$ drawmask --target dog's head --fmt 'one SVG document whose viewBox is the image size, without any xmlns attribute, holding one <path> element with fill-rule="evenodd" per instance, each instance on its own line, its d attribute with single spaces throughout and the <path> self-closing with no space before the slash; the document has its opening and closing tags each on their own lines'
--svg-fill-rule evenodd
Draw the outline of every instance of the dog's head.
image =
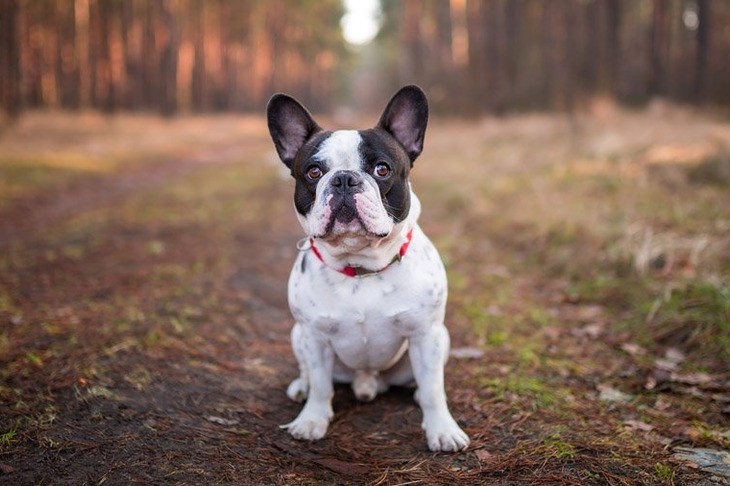
<svg viewBox="0 0 730 486">
<path fill-rule="evenodd" d="M 267 112 L 269 130 L 280 158 L 289 169 L 296 182 L 294 201 L 299 220 L 308 236 L 334 242 L 342 238 L 363 237 L 377 240 L 388 236 L 396 225 L 407 218 L 411 209 L 411 192 L 408 176 L 413 163 L 422 151 L 428 116 L 427 100 L 422 90 L 416 86 L 406 86 L 396 93 L 388 103 L 376 127 L 364 130 L 324 131 L 314 120 L 308 111 L 298 101 L 284 94 L 273 95 L 268 105 Z"/>
</svg>

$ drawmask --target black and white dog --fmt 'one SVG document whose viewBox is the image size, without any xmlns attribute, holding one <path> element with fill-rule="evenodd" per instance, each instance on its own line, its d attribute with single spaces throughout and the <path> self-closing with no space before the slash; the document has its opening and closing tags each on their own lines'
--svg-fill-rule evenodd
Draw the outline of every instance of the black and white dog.
<svg viewBox="0 0 730 486">
<path fill-rule="evenodd" d="M 332 414 L 333 382 L 350 383 L 357 398 L 368 402 L 391 385 L 417 384 L 415 398 L 423 411 L 423 423 L 429 448 L 434 451 L 454 451 L 466 449 L 470 441 L 449 412 L 444 387 L 444 367 L 449 351 L 449 335 L 444 323 L 447 288 L 446 274 L 438 252 L 417 224 L 421 206 L 409 183 L 409 173 L 423 146 L 429 111 L 424 92 L 416 86 L 405 86 L 392 97 L 375 129 L 324 131 L 298 101 L 282 93 L 271 97 L 267 110 L 269 131 L 280 157 L 296 181 L 294 201 L 297 216 L 308 237 L 299 245 L 300 253 L 294 265 L 288 285 L 289 304 L 296 322 L 291 333 L 293 350 L 299 365 L 299 377 L 288 386 L 287 395 L 295 401 L 307 401 L 297 419 L 284 426 L 296 439 L 317 440 L 325 436 Z"/>
</svg>

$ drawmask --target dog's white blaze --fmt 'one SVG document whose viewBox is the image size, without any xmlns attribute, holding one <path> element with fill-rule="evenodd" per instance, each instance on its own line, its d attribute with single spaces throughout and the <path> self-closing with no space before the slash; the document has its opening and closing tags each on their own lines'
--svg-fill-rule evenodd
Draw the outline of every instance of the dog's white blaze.
<svg viewBox="0 0 730 486">
<path fill-rule="evenodd" d="M 318 160 L 325 163 L 330 170 L 351 170 L 356 171 L 361 169 L 362 161 L 358 148 L 362 141 L 362 137 L 357 130 L 339 130 L 332 133 L 321 145 L 315 157 Z"/>
</svg>

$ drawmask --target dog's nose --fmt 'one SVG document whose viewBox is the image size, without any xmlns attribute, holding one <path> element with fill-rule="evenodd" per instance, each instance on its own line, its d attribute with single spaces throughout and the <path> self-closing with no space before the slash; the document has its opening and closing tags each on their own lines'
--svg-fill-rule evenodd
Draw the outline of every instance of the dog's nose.
<svg viewBox="0 0 730 486">
<path fill-rule="evenodd" d="M 348 192 L 359 186 L 361 186 L 363 182 L 363 178 L 358 172 L 349 170 L 344 170 L 334 174 L 331 185 L 343 192 Z"/>
</svg>

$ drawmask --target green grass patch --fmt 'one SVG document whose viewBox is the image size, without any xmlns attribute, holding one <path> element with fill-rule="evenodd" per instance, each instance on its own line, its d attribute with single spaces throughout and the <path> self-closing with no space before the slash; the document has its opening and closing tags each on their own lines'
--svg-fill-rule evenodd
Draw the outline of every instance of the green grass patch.
<svg viewBox="0 0 730 486">
<path fill-rule="evenodd" d="M 37 153 L 27 156 L 0 156 L 0 196 L 21 196 L 55 186 L 61 186 L 90 175 L 109 172 L 113 165 L 105 161 L 79 153 L 61 151 L 54 153 Z M 0 203 L 6 203 L 6 197 L 0 197 Z"/>
<path fill-rule="evenodd" d="M 43 366 L 43 361 L 42 357 L 37 354 L 33 352 L 27 352 L 25 356 L 27 363 L 37 368 L 42 368 Z"/>
<path fill-rule="evenodd" d="M 540 379 L 533 376 L 524 376 L 517 374 L 512 374 L 506 377 L 485 379 L 481 385 L 489 388 L 501 400 L 508 398 L 508 394 L 511 393 L 533 399 L 535 405 L 541 407 L 549 407 L 557 405 L 563 400 L 559 390 Z"/>
<path fill-rule="evenodd" d="M 574 445 L 564 440 L 561 436 L 560 432 L 552 434 L 543 440 L 542 446 L 543 452 L 546 457 L 553 457 L 559 459 L 574 459 L 576 456 L 576 449 Z"/>
<path fill-rule="evenodd" d="M 664 484 L 668 484 L 673 485 L 674 483 L 675 472 L 671 467 L 665 464 L 661 463 L 656 463 L 654 469 L 654 471 L 657 478 L 660 481 Z"/>
<path fill-rule="evenodd" d="M 730 186 L 730 154 L 725 153 L 721 153 L 705 159 L 698 164 L 690 167 L 687 172 L 689 180 L 695 183 L 713 185 L 724 187 Z"/>
<path fill-rule="evenodd" d="M 657 342 L 697 350 L 710 355 L 717 354 L 727 361 L 730 357 L 730 286 L 703 282 L 691 282 L 679 288 L 672 289 L 656 300 L 647 317 L 649 331 Z"/>
<path fill-rule="evenodd" d="M 0 435 L 0 446 L 9 446 L 16 441 L 17 431 L 19 425 L 17 421 L 16 421 L 12 428 L 4 433 Z"/>
<path fill-rule="evenodd" d="M 508 338 L 508 334 L 503 327 L 503 316 L 492 314 L 489 309 L 478 303 L 473 302 L 466 305 L 461 311 L 470 323 L 481 344 L 500 345 L 504 343 Z"/>
<path fill-rule="evenodd" d="M 0 312 L 12 313 L 16 311 L 16 308 L 13 297 L 6 291 L 0 286 Z"/>
</svg>

